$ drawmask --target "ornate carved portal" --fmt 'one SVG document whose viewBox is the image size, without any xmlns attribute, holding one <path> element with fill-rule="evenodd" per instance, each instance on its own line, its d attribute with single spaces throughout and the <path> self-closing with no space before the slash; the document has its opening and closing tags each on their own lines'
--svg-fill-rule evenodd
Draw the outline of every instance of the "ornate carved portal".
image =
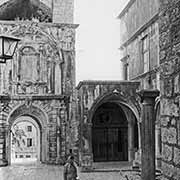
<svg viewBox="0 0 180 180">
<path fill-rule="evenodd" d="M 18 46 L 15 54 L 12 60 L 0 66 L 0 92 L 1 96 L 0 119 L 0 165 L 10 163 L 10 138 L 11 140 L 10 131 L 15 119 L 21 116 L 28 116 L 34 118 L 40 128 L 42 146 L 40 146 L 40 158 L 41 162 L 54 163 L 64 163 L 68 151 L 74 142 L 74 137 L 69 129 L 73 129 L 77 132 L 77 128 L 70 128 L 70 123 L 76 122 L 75 115 L 75 44 L 75 30 L 78 25 L 70 24 L 39 23 L 34 21 L 16 20 L 18 21 L 6 22 L 7 21 L 0 22 L 0 33 L 19 37 L 21 40 Z M 71 122 L 66 119 L 70 118 Z"/>
</svg>

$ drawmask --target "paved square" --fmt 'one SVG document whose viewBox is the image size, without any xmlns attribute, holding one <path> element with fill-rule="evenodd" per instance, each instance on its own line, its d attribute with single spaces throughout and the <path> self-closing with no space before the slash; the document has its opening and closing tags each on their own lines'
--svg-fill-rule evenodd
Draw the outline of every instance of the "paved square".
<svg viewBox="0 0 180 180">
<path fill-rule="evenodd" d="M 63 168 L 62 166 L 46 165 L 28 165 L 24 166 L 20 165 L 11 165 L 13 166 L 1 167 L 0 168 L 0 180 L 63 180 Z M 80 178 L 80 180 L 122 180 L 124 179 L 120 177 L 120 173 L 117 171 L 115 172 L 99 172 L 81 173 L 79 172 L 78 174 Z"/>
</svg>

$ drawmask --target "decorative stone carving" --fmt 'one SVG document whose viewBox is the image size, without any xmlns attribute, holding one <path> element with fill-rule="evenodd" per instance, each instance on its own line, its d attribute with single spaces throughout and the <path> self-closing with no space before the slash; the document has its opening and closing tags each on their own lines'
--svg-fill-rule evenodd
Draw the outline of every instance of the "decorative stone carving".
<svg viewBox="0 0 180 180">
<path fill-rule="evenodd" d="M 12 63 L 6 64 L 1 70 L 5 75 L 1 77 L 1 92 L 11 94 L 62 94 L 62 91 L 67 91 L 67 95 L 71 93 L 74 79 L 74 47 L 75 27 L 77 26 L 71 25 L 58 25 L 43 23 L 32 22 L 27 20 L 28 21 L 5 22 L 0 22 L 0 33 L 5 34 L 16 36 L 21 38 L 20 42 Z M 64 66 L 64 69 L 62 69 L 62 62 Z"/>
</svg>

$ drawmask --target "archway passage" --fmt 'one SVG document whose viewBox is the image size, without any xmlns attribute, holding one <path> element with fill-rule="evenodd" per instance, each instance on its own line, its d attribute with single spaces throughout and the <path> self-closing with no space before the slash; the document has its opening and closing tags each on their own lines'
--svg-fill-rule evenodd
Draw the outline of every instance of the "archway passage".
<svg viewBox="0 0 180 180">
<path fill-rule="evenodd" d="M 17 118 L 13 124 L 11 128 L 11 163 L 23 163 L 38 162 L 40 159 L 40 128 L 35 119 L 29 116 L 20 116 L 22 117 Z"/>
<path fill-rule="evenodd" d="M 126 117 L 125 114 L 120 106 L 115 103 L 112 103 L 108 102 L 110 103 L 105 103 L 98 107 L 93 117 L 93 119 L 92 124 L 93 122 L 92 131 L 92 143 L 94 162 L 113 161 L 128 161 L 128 122 Z"/>
</svg>

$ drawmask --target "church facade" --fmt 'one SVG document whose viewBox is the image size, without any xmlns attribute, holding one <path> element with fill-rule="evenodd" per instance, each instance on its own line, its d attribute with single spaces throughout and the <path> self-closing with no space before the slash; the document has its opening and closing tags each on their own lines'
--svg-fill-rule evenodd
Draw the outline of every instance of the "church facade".
<svg viewBox="0 0 180 180">
<path fill-rule="evenodd" d="M 73 23 L 73 1 L 54 1 L 53 7 L 53 18 L 52 22 L 39 22 L 39 18 L 25 19 L 13 19 L 0 21 L 0 34 L 15 36 L 21 39 L 13 59 L 8 61 L 4 64 L 0 64 L 0 101 L 1 105 L 0 112 L 0 165 L 4 165 L 11 164 L 12 160 L 13 147 L 25 146 L 35 152 L 35 160 L 45 163 L 54 163 L 61 164 L 65 161 L 71 147 L 75 142 L 73 137 L 71 124 L 75 121 L 75 38 L 75 30 L 78 26 Z M 28 129 L 31 125 L 36 131 L 36 138 L 28 138 Z M 31 158 L 27 153 L 19 152 L 20 156 L 14 156 L 14 158 Z M 36 1 L 29 1 L 33 6 L 36 5 Z M 33 148 L 36 143 L 38 148 Z M 12 4 L 16 5 L 16 0 Z M 72 148 L 76 151 L 76 148 Z"/>
</svg>

